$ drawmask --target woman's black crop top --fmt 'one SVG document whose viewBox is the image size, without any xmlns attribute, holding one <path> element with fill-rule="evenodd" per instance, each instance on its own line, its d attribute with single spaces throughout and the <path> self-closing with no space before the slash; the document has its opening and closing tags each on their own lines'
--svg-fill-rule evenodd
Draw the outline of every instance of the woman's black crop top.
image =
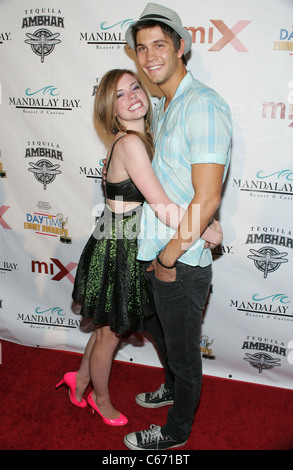
<svg viewBox="0 0 293 470">
<path fill-rule="evenodd" d="M 106 198 L 113 200 L 121 198 L 123 201 L 130 202 L 144 202 L 145 199 L 141 192 L 140 192 L 130 178 L 129 179 L 116 183 L 111 183 L 106 180 L 105 184 Z M 113 151 L 115 145 L 121 137 L 116 140 L 112 148 L 109 158 L 106 170 L 107 172 L 112 157 Z"/>
</svg>

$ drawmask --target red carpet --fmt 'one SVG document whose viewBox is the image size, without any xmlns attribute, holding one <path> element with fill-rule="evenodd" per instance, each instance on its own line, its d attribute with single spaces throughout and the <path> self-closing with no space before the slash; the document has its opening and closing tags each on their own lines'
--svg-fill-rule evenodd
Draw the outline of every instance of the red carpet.
<svg viewBox="0 0 293 470">
<path fill-rule="evenodd" d="M 114 405 L 129 418 L 129 422 L 125 427 L 115 428 L 105 425 L 97 414 L 92 415 L 90 408 L 78 409 L 69 403 L 67 387 L 63 386 L 56 390 L 55 386 L 65 372 L 77 369 L 80 362 L 80 355 L 22 346 L 1 340 L 2 355 L 1 374 L 1 427 L 0 450 L 127 450 L 123 443 L 123 438 L 126 433 L 136 430 L 146 429 L 152 424 L 164 425 L 167 407 L 151 410 L 141 408 L 135 404 L 134 399 L 137 392 L 155 390 L 163 381 L 163 370 L 118 362 L 114 362 L 111 378 L 111 392 Z M 183 449 L 177 449 L 185 454 L 193 450 L 293 450 L 293 391 L 209 377 L 204 377 L 202 395 L 191 437 Z"/>
</svg>

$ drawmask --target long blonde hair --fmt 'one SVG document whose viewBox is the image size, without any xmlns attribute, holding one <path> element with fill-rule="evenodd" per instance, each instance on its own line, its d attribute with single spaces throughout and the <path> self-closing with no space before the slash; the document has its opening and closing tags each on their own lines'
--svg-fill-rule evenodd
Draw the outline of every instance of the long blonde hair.
<svg viewBox="0 0 293 470">
<path fill-rule="evenodd" d="M 135 134 L 139 136 L 143 142 L 146 148 L 146 149 L 151 161 L 153 157 L 154 151 L 153 139 L 150 132 L 150 128 L 152 116 L 152 109 L 149 95 L 142 83 L 135 72 L 125 69 L 112 69 L 104 75 L 96 92 L 94 108 L 95 116 L 98 121 L 108 136 L 111 134 L 117 134 L 119 131 L 131 134 Z M 140 86 L 147 96 L 149 107 L 148 111 L 145 117 L 145 134 L 132 130 L 126 130 L 117 119 L 116 114 L 117 90 L 118 81 L 125 74 L 130 74 L 137 80 Z"/>
</svg>

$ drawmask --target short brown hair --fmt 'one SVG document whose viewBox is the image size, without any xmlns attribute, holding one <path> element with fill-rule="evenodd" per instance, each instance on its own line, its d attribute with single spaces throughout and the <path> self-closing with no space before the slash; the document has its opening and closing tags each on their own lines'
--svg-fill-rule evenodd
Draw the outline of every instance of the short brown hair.
<svg viewBox="0 0 293 470">
<path fill-rule="evenodd" d="M 172 28 L 166 24 L 155 20 L 147 20 L 143 21 L 140 21 L 132 27 L 132 36 L 136 50 L 137 45 L 136 38 L 138 32 L 143 29 L 150 28 L 154 28 L 158 26 L 160 27 L 165 37 L 170 37 L 173 43 L 176 53 L 179 49 L 181 44 L 181 38 L 177 32 Z M 183 53 L 182 58 L 184 65 L 188 65 L 185 57 Z"/>
</svg>

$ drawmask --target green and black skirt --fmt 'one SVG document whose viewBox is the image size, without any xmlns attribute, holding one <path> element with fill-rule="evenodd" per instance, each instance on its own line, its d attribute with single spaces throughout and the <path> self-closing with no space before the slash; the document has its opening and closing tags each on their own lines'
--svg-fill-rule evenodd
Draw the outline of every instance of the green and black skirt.
<svg viewBox="0 0 293 470">
<path fill-rule="evenodd" d="M 106 204 L 104 211 L 86 245 L 81 255 L 77 270 L 72 297 L 77 302 L 82 304 L 80 314 L 85 318 L 91 318 L 94 324 L 100 326 L 109 325 L 112 331 L 119 335 L 144 330 L 144 318 L 154 313 L 153 302 L 148 293 L 142 269 L 142 263 L 137 260 L 137 237 L 140 225 L 142 206 L 138 206 L 134 210 L 121 214 L 113 213 Z"/>
</svg>

